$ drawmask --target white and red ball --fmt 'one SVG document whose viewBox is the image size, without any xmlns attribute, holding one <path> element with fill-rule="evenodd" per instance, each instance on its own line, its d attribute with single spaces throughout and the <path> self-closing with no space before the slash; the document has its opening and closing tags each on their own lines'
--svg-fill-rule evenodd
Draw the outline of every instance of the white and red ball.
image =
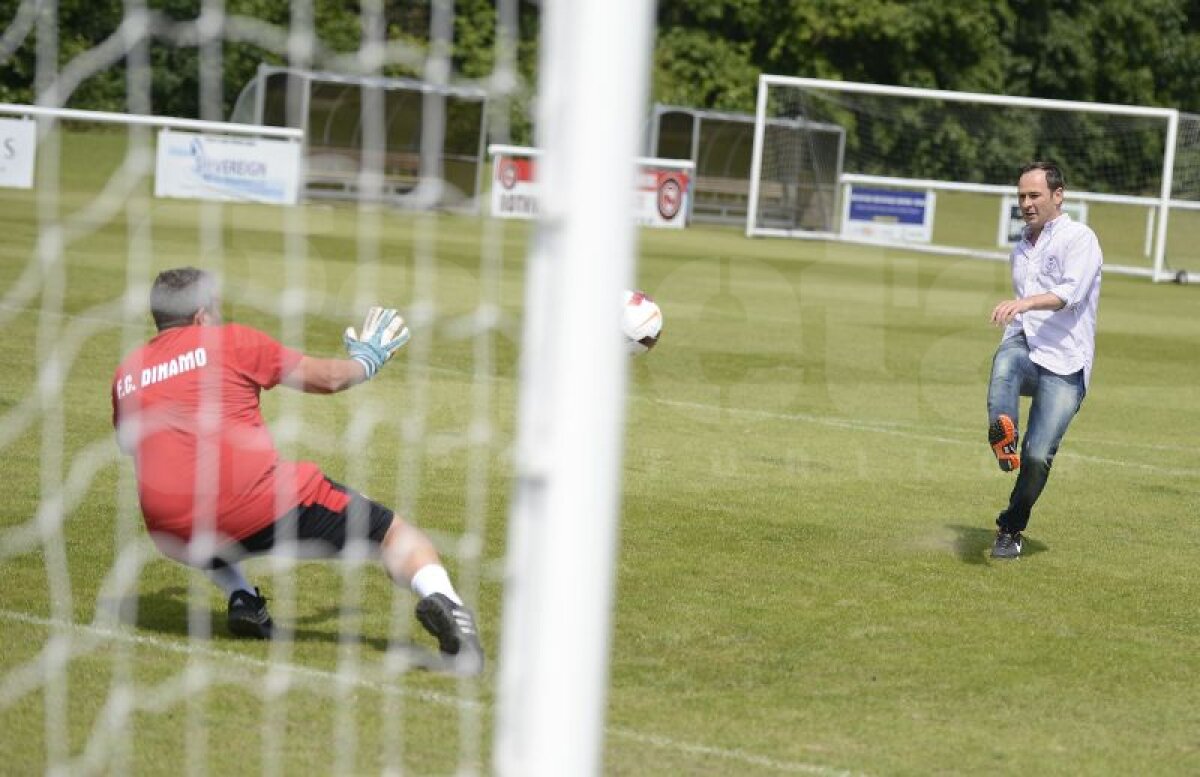
<svg viewBox="0 0 1200 777">
<path fill-rule="evenodd" d="M 623 293 L 624 301 L 622 316 L 622 331 L 625 338 L 628 352 L 632 355 L 645 353 L 655 346 L 661 333 L 663 325 L 663 318 L 661 310 L 654 300 L 641 291 L 627 291 Z"/>
</svg>

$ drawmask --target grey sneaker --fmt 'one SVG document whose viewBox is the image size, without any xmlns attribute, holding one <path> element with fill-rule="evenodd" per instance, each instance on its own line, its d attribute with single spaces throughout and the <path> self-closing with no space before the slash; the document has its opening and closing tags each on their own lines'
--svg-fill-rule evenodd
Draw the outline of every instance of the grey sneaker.
<svg viewBox="0 0 1200 777">
<path fill-rule="evenodd" d="M 1014 559 L 1019 558 L 1022 548 L 1022 536 L 1020 532 L 1011 532 L 999 529 L 991 553 L 991 558 L 1010 559 Z"/>
<path fill-rule="evenodd" d="M 441 653 L 452 661 L 454 670 L 461 674 L 474 675 L 482 671 L 484 656 L 473 614 L 464 606 L 456 604 L 444 594 L 436 593 L 423 598 L 416 606 L 416 617 L 425 629 L 438 640 Z"/>
<path fill-rule="evenodd" d="M 257 588 L 253 594 L 247 591 L 236 591 L 231 595 L 228 607 L 228 629 L 234 636 L 258 639 L 270 639 L 273 627 L 272 621 L 266 607 L 266 600 Z"/>
</svg>

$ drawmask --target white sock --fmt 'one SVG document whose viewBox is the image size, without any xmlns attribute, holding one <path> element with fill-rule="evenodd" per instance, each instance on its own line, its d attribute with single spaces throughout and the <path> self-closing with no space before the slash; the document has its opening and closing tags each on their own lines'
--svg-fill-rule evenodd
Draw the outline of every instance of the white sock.
<svg viewBox="0 0 1200 777">
<path fill-rule="evenodd" d="M 237 565 L 231 564 L 215 569 L 204 570 L 206 574 L 212 582 L 224 591 L 227 597 L 240 590 L 254 593 L 254 589 Z"/>
<path fill-rule="evenodd" d="M 453 586 L 446 570 L 441 564 L 432 563 L 424 566 L 413 575 L 410 585 L 415 594 L 422 599 L 437 592 L 446 596 L 456 604 L 462 605 L 463 603 Z"/>
</svg>

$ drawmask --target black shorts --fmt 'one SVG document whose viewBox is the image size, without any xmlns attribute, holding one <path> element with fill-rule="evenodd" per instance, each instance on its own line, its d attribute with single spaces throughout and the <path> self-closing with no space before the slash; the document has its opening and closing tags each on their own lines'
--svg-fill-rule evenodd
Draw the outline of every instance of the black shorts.
<svg viewBox="0 0 1200 777">
<path fill-rule="evenodd" d="M 220 550 L 207 565 L 214 570 L 245 557 L 270 553 L 281 543 L 298 543 L 296 555 L 301 557 L 322 558 L 334 557 L 342 553 L 351 539 L 364 539 L 378 547 L 394 521 L 394 511 L 349 488 L 330 480 L 331 488 L 348 495 L 350 499 L 344 509 L 337 511 L 318 503 L 297 506 L 271 524 L 255 533 Z"/>
</svg>

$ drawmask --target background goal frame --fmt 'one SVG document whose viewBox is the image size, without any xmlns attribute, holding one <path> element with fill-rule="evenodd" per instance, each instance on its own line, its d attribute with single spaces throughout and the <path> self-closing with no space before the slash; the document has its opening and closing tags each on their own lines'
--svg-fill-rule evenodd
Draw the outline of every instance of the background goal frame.
<svg viewBox="0 0 1200 777">
<path fill-rule="evenodd" d="M 750 237 L 769 236 L 861 242 L 844 236 L 837 230 L 782 229 L 763 227 L 759 217 L 763 168 L 765 126 L 774 116 L 769 115 L 773 89 L 818 90 L 842 94 L 889 96 L 914 100 L 933 100 L 977 106 L 997 106 L 1153 119 L 1163 122 L 1163 150 L 1158 190 L 1155 196 L 1132 196 L 1081 191 L 1070 188 L 1070 160 L 1060 160 L 1068 169 L 1068 197 L 1081 200 L 1103 201 L 1149 208 L 1153 218 L 1148 216 L 1149 268 L 1106 262 L 1106 270 L 1148 277 L 1155 281 L 1176 280 L 1177 272 L 1167 268 L 1167 240 L 1172 209 L 1194 211 L 1197 203 L 1175 195 L 1176 156 L 1180 135 L 1181 114 L 1177 109 L 1097 103 L 894 86 L 767 74 L 761 74 L 758 82 L 749 202 L 745 232 Z M 900 176 L 868 177 L 853 168 L 853 160 L 848 160 L 840 178 L 841 187 L 854 182 L 942 191 L 974 191 L 979 193 L 1000 194 L 1005 190 L 1015 192 L 1015 183 L 998 181 L 991 184 L 973 184 L 959 181 L 910 179 Z M 1007 258 L 1007 251 L 983 251 L 951 245 L 924 244 L 883 239 L 870 241 L 885 247 L 989 259 Z M 1014 157 L 1014 169 L 1024 160 Z"/>
</svg>

